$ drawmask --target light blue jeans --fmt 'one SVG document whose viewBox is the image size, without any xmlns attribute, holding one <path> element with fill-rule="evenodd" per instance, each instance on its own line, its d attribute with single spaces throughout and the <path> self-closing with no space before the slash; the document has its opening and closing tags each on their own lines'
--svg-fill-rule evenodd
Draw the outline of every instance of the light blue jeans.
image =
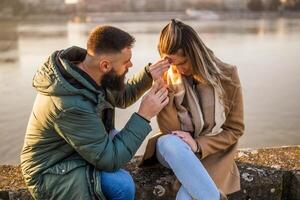
<svg viewBox="0 0 300 200">
<path fill-rule="evenodd" d="M 130 174 L 126 171 L 122 169 L 121 169 L 114 172 L 106 172 L 102 171 L 101 174 L 101 189 L 106 199 L 111 200 L 134 200 L 135 194 L 135 185 L 133 180 Z"/>
<path fill-rule="evenodd" d="M 190 200 L 194 199 L 199 200 L 220 200 L 220 194 L 215 184 L 200 161 L 193 152 L 190 147 L 190 146 L 177 136 L 169 134 L 163 136 L 158 139 L 156 146 L 156 154 L 157 158 L 161 164 L 168 168 L 172 169 L 175 175 L 180 182 L 181 186 L 176 196 L 176 200 Z"/>
</svg>

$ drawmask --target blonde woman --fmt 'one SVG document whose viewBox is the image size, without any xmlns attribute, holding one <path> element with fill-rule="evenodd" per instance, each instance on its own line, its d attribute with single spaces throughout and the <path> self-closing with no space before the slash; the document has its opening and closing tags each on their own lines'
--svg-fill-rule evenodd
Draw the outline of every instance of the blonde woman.
<svg viewBox="0 0 300 200">
<path fill-rule="evenodd" d="M 169 103 L 160 113 L 157 118 L 158 123 L 161 133 L 151 138 L 148 142 L 143 160 L 146 164 L 156 155 L 157 160 L 163 165 L 171 169 L 181 184 L 176 196 L 178 200 L 196 199 L 205 200 L 213 200 L 226 199 L 226 195 L 240 190 L 240 181 L 238 169 L 233 159 L 236 153 L 238 140 L 244 131 L 242 91 L 236 67 L 222 62 L 213 53 L 202 41 L 196 31 L 188 25 L 178 20 L 172 20 L 161 31 L 158 49 L 161 56 L 167 58 L 172 63 L 164 78 L 169 90 Z"/>
</svg>

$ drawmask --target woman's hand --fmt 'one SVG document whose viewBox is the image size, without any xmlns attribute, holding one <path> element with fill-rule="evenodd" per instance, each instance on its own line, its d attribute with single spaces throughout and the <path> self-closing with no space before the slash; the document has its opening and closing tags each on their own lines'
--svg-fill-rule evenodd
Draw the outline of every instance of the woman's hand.
<svg viewBox="0 0 300 200">
<path fill-rule="evenodd" d="M 196 152 L 198 148 L 198 146 L 196 142 L 192 136 L 191 136 L 189 132 L 186 132 L 178 130 L 176 131 L 172 131 L 172 134 L 179 136 L 180 138 L 190 146 L 193 152 Z"/>
</svg>

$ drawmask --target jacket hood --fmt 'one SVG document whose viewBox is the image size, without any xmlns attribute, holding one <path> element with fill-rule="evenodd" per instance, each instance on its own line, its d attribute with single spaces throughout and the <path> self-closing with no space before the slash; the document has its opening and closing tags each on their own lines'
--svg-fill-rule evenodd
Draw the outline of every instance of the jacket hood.
<svg viewBox="0 0 300 200">
<path fill-rule="evenodd" d="M 39 68 L 35 75 L 33 79 L 33 85 L 39 93 L 50 96 L 66 96 L 83 95 L 93 101 L 97 103 L 97 97 L 101 92 L 98 90 L 75 69 L 71 67 L 73 61 L 83 61 L 86 55 L 86 50 L 79 47 L 70 47 L 70 48 L 52 53 L 45 63 Z"/>
</svg>

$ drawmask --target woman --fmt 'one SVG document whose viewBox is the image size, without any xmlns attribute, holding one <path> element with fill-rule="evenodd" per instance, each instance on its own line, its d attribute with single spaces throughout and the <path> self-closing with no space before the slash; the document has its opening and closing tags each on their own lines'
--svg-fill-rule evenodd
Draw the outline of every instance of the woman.
<svg viewBox="0 0 300 200">
<path fill-rule="evenodd" d="M 226 199 L 226 195 L 240 190 L 240 182 L 238 169 L 234 161 L 234 157 L 236 153 L 238 140 L 244 131 L 242 91 L 236 67 L 222 62 L 207 48 L 194 29 L 178 20 L 172 20 L 161 31 L 158 49 L 161 56 L 170 60 L 171 66 L 165 75 L 164 79 L 169 89 L 169 103 L 158 115 L 157 120 L 161 133 L 151 138 L 148 142 L 143 160 L 146 164 L 155 155 L 159 162 L 166 167 L 171 168 L 181 184 L 176 196 L 178 200 L 189 199 L 212 200 Z"/>
</svg>

